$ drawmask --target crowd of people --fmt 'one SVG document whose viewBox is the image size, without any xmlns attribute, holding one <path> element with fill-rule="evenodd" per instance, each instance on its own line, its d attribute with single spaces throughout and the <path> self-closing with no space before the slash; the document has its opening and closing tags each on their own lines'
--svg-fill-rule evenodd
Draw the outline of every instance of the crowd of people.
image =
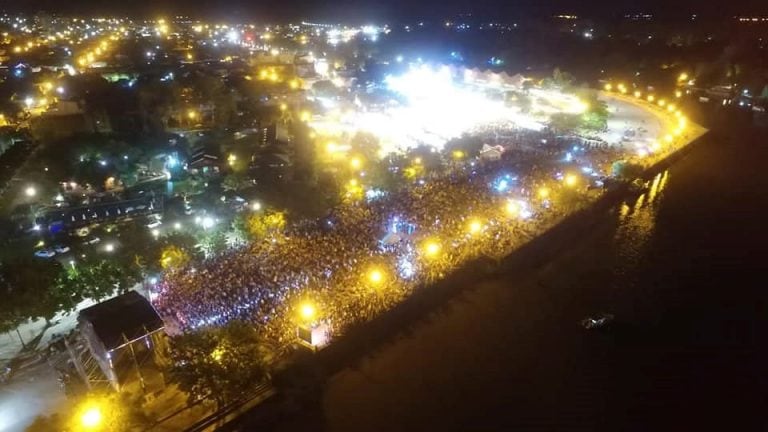
<svg viewBox="0 0 768 432">
<path fill-rule="evenodd" d="M 557 147 L 549 143 L 547 153 L 530 153 L 521 146 L 509 146 L 500 161 L 467 159 L 458 164 L 452 162 L 440 175 L 415 180 L 408 186 L 373 199 L 345 202 L 323 219 L 292 224 L 281 232 L 272 232 L 263 239 L 168 274 L 157 284 L 155 305 L 164 319 L 172 321 L 180 330 L 188 330 L 238 319 L 252 323 L 278 344 L 295 340 L 296 325 L 303 319 L 298 312 L 300 305 L 310 301 L 315 306 L 318 314 L 311 319 L 328 323 L 337 333 L 350 324 L 366 320 L 401 300 L 416 288 L 443 276 L 469 260 L 482 256 L 499 258 L 548 227 L 571 208 L 564 203 L 587 197 L 587 187 L 599 170 L 590 168 L 590 175 L 578 170 L 583 179 L 577 184 L 567 184 L 563 179 L 564 172 L 582 169 L 592 156 L 600 160 L 600 150 L 581 149 L 579 158 L 565 162 L 564 155 L 571 150 L 571 144 L 562 143 Z M 530 135 L 528 144 L 542 142 L 540 136 Z"/>
</svg>

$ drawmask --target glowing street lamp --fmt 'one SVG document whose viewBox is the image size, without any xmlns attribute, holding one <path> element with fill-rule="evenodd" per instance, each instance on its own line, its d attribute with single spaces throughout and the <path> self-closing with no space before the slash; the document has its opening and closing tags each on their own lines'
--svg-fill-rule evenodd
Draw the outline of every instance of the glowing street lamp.
<svg viewBox="0 0 768 432">
<path fill-rule="evenodd" d="M 518 200 L 508 200 L 504 207 L 507 214 L 511 216 L 519 216 L 524 217 L 523 212 L 525 208 L 525 204 Z"/>
<path fill-rule="evenodd" d="M 607 91 L 611 91 L 613 87 L 612 84 L 608 83 L 606 85 L 605 83 L 604 89 Z"/>
<path fill-rule="evenodd" d="M 483 225 L 479 220 L 475 219 L 474 219 L 469 222 L 468 227 L 468 232 L 473 235 L 477 234 L 482 230 L 483 226 Z"/>
<path fill-rule="evenodd" d="M 655 98 L 653 95 L 648 95 L 647 98 L 646 98 L 648 102 L 654 102 Z"/>
<path fill-rule="evenodd" d="M 355 157 L 350 160 L 350 167 L 354 170 L 359 170 L 362 166 L 362 161 L 358 158 Z"/>
<path fill-rule="evenodd" d="M 538 189 L 537 194 L 540 199 L 545 199 L 549 197 L 550 193 L 549 189 L 545 187 L 542 187 Z"/>
<path fill-rule="evenodd" d="M 299 310 L 300 317 L 305 321 L 309 322 L 314 320 L 317 314 L 316 308 L 313 304 L 309 302 L 305 302 L 300 305 Z"/>
<path fill-rule="evenodd" d="M 638 90 L 634 92 L 634 96 L 637 98 L 643 97 L 642 96 L 642 92 Z"/>
<path fill-rule="evenodd" d="M 377 269 L 372 269 L 368 274 L 368 279 L 372 284 L 377 285 L 383 282 L 384 278 L 384 273 Z"/>
<path fill-rule="evenodd" d="M 687 81 L 689 77 L 687 73 L 683 72 L 678 77 L 678 81 L 680 82 Z"/>
<path fill-rule="evenodd" d="M 441 247 L 439 243 L 433 240 L 431 240 L 426 243 L 424 247 L 424 251 L 426 256 L 432 258 L 436 257 L 439 253 L 441 249 Z"/>
<path fill-rule="evenodd" d="M 100 408 L 97 406 L 92 406 L 85 409 L 80 416 L 80 423 L 84 429 L 94 429 L 98 428 L 101 424 L 103 420 L 103 415 Z"/>
<path fill-rule="evenodd" d="M 28 186 L 25 190 L 25 195 L 28 197 L 32 197 L 36 196 L 37 192 L 36 188 L 33 186 Z"/>
<path fill-rule="evenodd" d="M 211 353 L 211 357 L 214 361 L 218 363 L 222 360 L 224 354 L 224 350 L 221 346 L 217 346 Z"/>
<path fill-rule="evenodd" d="M 459 150 L 456 150 L 452 152 L 452 155 L 455 160 L 459 160 L 463 158 L 464 158 L 465 154 L 463 151 Z"/>
<path fill-rule="evenodd" d="M 574 174 L 567 174 L 564 178 L 563 180 L 566 186 L 572 187 L 576 185 L 578 181 L 578 177 Z"/>
</svg>

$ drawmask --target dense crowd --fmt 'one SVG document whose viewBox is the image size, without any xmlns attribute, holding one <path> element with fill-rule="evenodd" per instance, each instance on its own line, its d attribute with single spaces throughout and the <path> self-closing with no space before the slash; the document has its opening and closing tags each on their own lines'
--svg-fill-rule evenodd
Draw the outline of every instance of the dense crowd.
<svg viewBox="0 0 768 432">
<path fill-rule="evenodd" d="M 283 343 L 295 337 L 298 304 L 309 299 L 318 306 L 318 318 L 330 323 L 337 332 L 353 322 L 364 321 L 400 300 L 419 285 L 430 282 L 471 259 L 481 256 L 499 258 L 547 227 L 567 210 L 566 195 L 583 198 L 587 192 L 586 181 L 575 187 L 564 186 L 562 179 L 563 171 L 576 168 L 576 161 L 564 162 L 564 155 L 571 146 L 549 144 L 546 152 L 528 152 L 523 145 L 508 146 L 503 158 L 495 161 L 466 160 L 447 169 L 442 175 L 418 180 L 410 186 L 375 199 L 344 203 L 324 219 L 290 225 L 285 231 L 272 233 L 264 239 L 169 274 L 158 284 L 155 304 L 162 315 L 183 330 L 219 324 L 235 319 L 245 320 L 261 328 L 266 336 Z M 601 151 L 580 149 L 581 164 L 593 157 L 601 158 Z M 542 142 L 539 136 L 528 138 L 527 146 Z M 597 177 L 596 171 L 585 179 Z"/>
</svg>

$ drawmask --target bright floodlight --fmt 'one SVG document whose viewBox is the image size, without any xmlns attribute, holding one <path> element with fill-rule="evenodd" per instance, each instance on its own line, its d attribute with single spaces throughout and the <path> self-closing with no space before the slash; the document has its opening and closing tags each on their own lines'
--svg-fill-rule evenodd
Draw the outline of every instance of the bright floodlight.
<svg viewBox="0 0 768 432">
<path fill-rule="evenodd" d="M 202 218 L 201 223 L 202 227 L 205 229 L 211 228 L 214 224 L 215 223 L 214 219 L 209 216 L 205 216 L 207 217 Z"/>
<path fill-rule="evenodd" d="M 468 230 L 470 234 L 475 234 L 479 233 L 482 229 L 483 227 L 482 223 L 478 220 L 471 220 L 468 226 Z"/>
<path fill-rule="evenodd" d="M 435 241 L 428 241 L 426 244 L 424 249 L 425 251 L 426 256 L 430 257 L 434 257 L 438 255 L 440 251 L 440 244 Z"/>
<path fill-rule="evenodd" d="M 232 30 L 227 33 L 227 40 L 231 43 L 235 44 L 239 42 L 240 38 L 240 34 L 237 30 Z"/>
<path fill-rule="evenodd" d="M 90 407 L 83 412 L 80 418 L 81 425 L 86 428 L 90 429 L 98 427 L 102 421 L 102 415 L 101 410 L 97 407 Z"/>
<path fill-rule="evenodd" d="M 369 281 L 375 284 L 378 284 L 382 282 L 384 278 L 384 277 L 383 273 L 379 270 L 375 269 L 371 271 L 370 270 L 368 277 Z"/>
<path fill-rule="evenodd" d="M 308 321 L 313 320 L 316 315 L 316 309 L 314 305 L 310 303 L 305 303 L 300 306 L 299 312 L 302 318 Z"/>
</svg>

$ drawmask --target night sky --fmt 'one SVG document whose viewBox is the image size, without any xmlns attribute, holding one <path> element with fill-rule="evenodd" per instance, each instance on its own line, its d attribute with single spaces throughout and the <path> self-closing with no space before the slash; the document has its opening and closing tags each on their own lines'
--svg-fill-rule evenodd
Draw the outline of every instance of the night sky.
<svg viewBox="0 0 768 432">
<path fill-rule="evenodd" d="M 613 0 L 583 1 L 571 0 L 377 0 L 210 0 L 133 0 L 125 2 L 98 0 L 22 0 L 12 3 L 0 0 L 0 8 L 4 7 L 11 11 L 32 12 L 42 10 L 65 13 L 133 15 L 138 16 L 152 16 L 180 14 L 225 19 L 255 19 L 261 21 L 313 18 L 329 21 L 384 20 L 401 20 L 419 18 L 440 18 L 454 14 L 467 13 L 500 20 L 561 12 L 570 12 L 588 16 L 609 17 L 628 12 L 648 12 L 663 16 L 687 16 L 692 13 L 721 18 L 728 15 L 752 13 L 768 13 L 768 2 L 761 0 L 704 1 L 700 0 Z"/>
</svg>

